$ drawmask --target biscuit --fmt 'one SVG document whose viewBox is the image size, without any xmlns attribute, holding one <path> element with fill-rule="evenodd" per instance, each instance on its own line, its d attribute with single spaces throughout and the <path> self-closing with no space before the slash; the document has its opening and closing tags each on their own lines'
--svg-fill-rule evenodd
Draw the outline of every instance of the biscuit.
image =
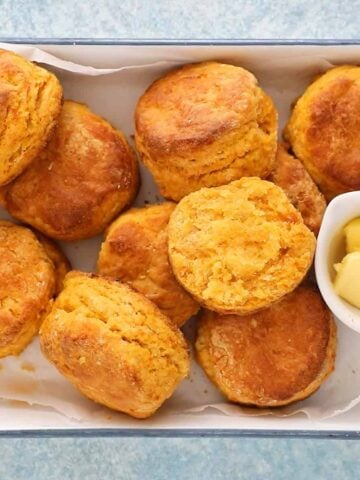
<svg viewBox="0 0 360 480">
<path fill-rule="evenodd" d="M 241 67 L 213 62 L 205 62 L 197 64 L 186 65 L 170 72 L 152 84 L 139 100 L 135 111 L 135 138 L 137 148 L 145 165 L 150 169 L 162 195 L 167 198 L 178 201 L 186 195 L 201 188 L 222 185 L 244 176 L 254 176 L 265 177 L 271 172 L 276 152 L 277 122 L 277 113 L 272 101 L 258 85 L 256 78 L 249 72 Z"/>
<path fill-rule="evenodd" d="M 183 325 L 188 319 L 198 311 L 199 305 L 180 285 L 175 278 L 169 264 L 168 253 L 167 227 L 170 216 L 176 205 L 168 202 L 157 205 L 153 205 L 146 208 L 134 208 L 123 214 L 111 224 L 106 233 L 105 239 L 101 247 L 97 267 L 98 273 L 124 281 L 155 303 L 161 311 L 179 326 Z"/>
<path fill-rule="evenodd" d="M 274 169 L 269 179 L 281 188 L 282 188 L 291 202 L 300 212 L 303 218 L 305 225 L 316 235 L 318 234 L 326 207 L 326 202 L 322 193 L 321 193 L 301 162 L 287 151 L 284 145 L 279 144 Z"/>
<path fill-rule="evenodd" d="M 65 377 L 87 397 L 103 405 L 138 418 L 145 418 L 153 414 L 166 399 L 170 397 L 181 380 L 187 376 L 189 369 L 189 355 L 186 343 L 179 329 L 150 301 L 124 284 L 97 276 L 78 272 L 70 272 L 65 279 L 63 290 L 54 302 L 52 309 L 44 321 L 40 333 L 42 350 L 45 355 Z"/>
<path fill-rule="evenodd" d="M 359 115 L 360 103 L 360 67 L 346 65 L 339 67 L 333 68 L 315 80 L 306 90 L 296 103 L 286 128 L 284 134 L 296 156 L 301 160 L 312 177 L 328 200 L 341 193 L 360 189 L 360 119 Z"/>
<path fill-rule="evenodd" d="M 46 254 L 52 262 L 54 268 L 55 274 L 55 295 L 58 295 L 62 289 L 65 276 L 71 269 L 71 265 L 69 261 L 59 246 L 53 241 L 46 237 L 42 234 L 40 232 L 34 231 L 34 233 L 44 249 Z"/>
<path fill-rule="evenodd" d="M 180 201 L 171 216 L 168 229 L 169 243 L 169 257 L 175 276 L 185 289 L 197 299 L 201 305 L 221 313 L 246 314 L 267 307 L 295 289 L 305 276 L 312 263 L 316 241 L 314 235 L 304 224 L 300 213 L 295 209 L 281 189 L 270 182 L 250 176 L 221 187 L 204 188 L 189 195 Z"/>
<path fill-rule="evenodd" d="M 221 315 L 206 310 L 199 321 L 198 334 L 196 342 L 196 353 L 198 361 L 210 379 L 231 402 L 262 407 L 272 407 L 285 405 L 305 398 L 315 392 L 334 369 L 336 350 L 336 326 L 331 314 L 315 289 L 309 286 L 300 286 L 299 288 L 268 309 L 247 316 Z"/>
<path fill-rule="evenodd" d="M 30 230 L 7 221 L 0 221 L 0 358 L 10 355 L 17 355 L 26 347 L 37 333 L 55 289 L 55 275 L 54 268 L 44 249 L 35 236 Z"/>
<path fill-rule="evenodd" d="M 6 208 L 13 216 L 32 226 L 51 238 L 70 241 L 83 239 L 99 234 L 118 213 L 132 202 L 137 192 L 139 180 L 137 161 L 124 136 L 106 121 L 93 113 L 84 105 L 71 101 L 65 101 L 59 121 L 54 134 L 46 148 L 26 171 L 12 183 L 6 187 L 3 196 Z"/>
<path fill-rule="evenodd" d="M 0 178 L 0 185 L 7 184 L 20 174 L 35 158 L 45 145 L 55 125 L 61 109 L 62 97 L 62 88 L 58 80 L 53 74 L 18 55 L 9 51 L 0 49 Z"/>
</svg>

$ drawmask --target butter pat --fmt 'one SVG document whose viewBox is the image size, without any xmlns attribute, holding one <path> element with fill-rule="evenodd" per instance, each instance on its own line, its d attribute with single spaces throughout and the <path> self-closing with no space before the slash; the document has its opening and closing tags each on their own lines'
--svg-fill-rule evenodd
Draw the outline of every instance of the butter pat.
<svg viewBox="0 0 360 480">
<path fill-rule="evenodd" d="M 347 253 L 355 252 L 360 250 L 360 218 L 356 218 L 348 223 L 345 227 L 344 231 L 346 242 L 346 249 Z"/>
<path fill-rule="evenodd" d="M 358 308 L 360 308 L 360 251 L 356 251 L 348 254 L 344 257 L 341 263 L 334 265 L 337 274 L 335 279 L 334 286 L 336 293 L 349 303 Z"/>
</svg>

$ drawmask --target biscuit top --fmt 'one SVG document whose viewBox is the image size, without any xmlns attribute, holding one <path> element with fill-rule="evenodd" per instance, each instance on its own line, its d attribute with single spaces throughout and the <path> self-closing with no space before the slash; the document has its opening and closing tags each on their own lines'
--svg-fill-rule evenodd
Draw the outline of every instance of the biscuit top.
<svg viewBox="0 0 360 480">
<path fill-rule="evenodd" d="M 205 62 L 197 64 L 191 64 L 172 71 L 151 85 L 139 101 L 137 108 L 137 113 L 141 111 L 141 115 L 136 115 L 136 129 L 147 137 L 147 142 L 153 151 L 161 154 L 195 147 L 204 143 L 209 143 L 225 131 L 233 129 L 239 126 L 239 122 L 245 124 L 257 118 L 258 91 L 257 80 L 251 73 L 241 67 L 213 62 Z"/>
<path fill-rule="evenodd" d="M 360 189 L 360 115 L 360 68 L 355 66 L 341 66 L 330 70 L 311 84 L 297 102 L 287 126 L 285 134 L 297 156 L 305 165 L 328 199 L 340 193 Z"/>
<path fill-rule="evenodd" d="M 73 240 L 85 238 L 96 234 L 103 230 L 119 210 L 132 201 L 136 193 L 138 184 L 138 173 L 136 159 L 123 135 L 112 127 L 108 122 L 93 113 L 84 105 L 71 101 L 65 101 L 58 125 L 50 142 L 34 163 L 13 183 L 6 187 L 4 196 L 6 207 L 12 215 L 30 224 L 50 237 L 65 240 Z"/>
<path fill-rule="evenodd" d="M 166 398 L 170 396 L 177 383 L 187 375 L 189 366 L 189 358 L 186 343 L 180 331 L 158 309 L 155 305 L 126 285 L 97 276 L 74 271 L 65 276 L 64 288 L 54 303 L 52 310 L 43 323 L 41 330 L 42 347 L 45 354 L 83 393 L 101 403 L 139 417 L 145 417 L 154 412 Z"/>
<path fill-rule="evenodd" d="M 205 312 L 201 318 L 196 346 L 198 358 L 209 376 L 231 400 L 243 403 L 254 403 L 258 405 L 274 405 L 278 402 L 293 401 L 296 394 L 306 396 L 314 391 L 334 368 L 336 329 L 330 312 L 315 289 L 307 286 L 302 286 L 268 309 L 243 317 L 232 315 L 221 315 L 211 312 Z"/>
<path fill-rule="evenodd" d="M 279 144 L 278 147 L 275 165 L 274 169 L 269 179 L 283 189 L 291 202 L 300 212 L 303 218 L 304 222 L 312 232 L 316 235 L 318 234 L 326 207 L 326 202 L 324 197 L 306 170 L 303 164 L 296 158 L 288 153 L 283 145 Z"/>
<path fill-rule="evenodd" d="M 179 285 L 174 276 L 168 260 L 168 247 L 167 228 L 170 216 L 175 207 L 173 203 L 167 202 L 158 205 L 154 205 L 144 208 L 132 208 L 122 215 L 110 225 L 107 231 L 105 240 L 102 245 L 98 262 L 98 272 L 103 275 L 112 277 L 128 283 L 136 290 L 143 294 L 157 305 L 163 313 L 181 327 L 190 317 L 196 313 L 199 307 L 196 301 Z"/>
<path fill-rule="evenodd" d="M 169 255 L 175 274 L 184 287 L 202 300 L 209 309 L 221 310 L 245 313 L 267 306 L 295 288 L 305 275 L 311 263 L 315 247 L 315 237 L 304 224 L 301 215 L 291 204 L 283 191 L 272 183 L 253 177 L 233 182 L 226 186 L 199 190 L 187 196 L 179 203 L 171 217 L 169 225 Z"/>
<path fill-rule="evenodd" d="M 12 52 L 0 49 L 0 186 L 9 182 L 24 170 L 27 165 L 33 160 L 45 144 L 55 124 L 56 119 L 60 113 L 62 96 L 62 88 L 55 76 L 48 71 L 35 65 L 24 58 Z"/>
<path fill-rule="evenodd" d="M 39 315 L 44 313 L 49 300 L 54 293 L 55 281 L 54 268 L 45 251 L 33 233 L 28 229 L 6 221 L 0 221 L 0 353 L 10 345 L 14 345 L 18 342 L 22 343 L 21 335 L 26 334 L 28 329 L 33 327 L 32 322 L 36 326 L 39 322 Z"/>
<path fill-rule="evenodd" d="M 137 148 L 145 165 L 150 169 L 162 195 L 166 198 L 178 201 L 186 195 L 201 188 L 222 185 L 245 176 L 258 176 L 264 179 L 271 171 L 276 151 L 277 113 L 271 98 L 258 86 L 256 78 L 252 74 L 241 67 L 214 62 L 203 63 L 187 65 L 172 71 L 152 84 L 139 100 L 135 112 L 135 139 Z"/>
</svg>

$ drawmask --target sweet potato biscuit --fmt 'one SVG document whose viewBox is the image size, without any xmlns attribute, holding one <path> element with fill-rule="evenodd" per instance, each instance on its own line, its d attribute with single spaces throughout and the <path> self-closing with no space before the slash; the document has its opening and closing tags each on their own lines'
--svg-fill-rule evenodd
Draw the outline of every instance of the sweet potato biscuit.
<svg viewBox="0 0 360 480">
<path fill-rule="evenodd" d="M 284 405 L 303 399 L 315 392 L 334 369 L 336 349 L 336 326 L 331 314 L 315 289 L 308 286 L 300 286 L 299 288 L 268 309 L 247 316 L 221 315 L 206 310 L 200 319 L 196 344 L 197 359 L 210 379 L 230 401 L 262 407 L 272 407 Z"/>
<path fill-rule="evenodd" d="M 152 415 L 173 392 L 180 381 L 189 373 L 189 356 L 185 340 L 176 326 L 150 301 L 124 284 L 97 276 L 76 272 L 71 272 L 66 276 L 64 289 L 54 302 L 53 307 L 43 324 L 40 332 L 42 349 L 46 357 L 56 366 L 58 370 L 86 396 L 99 403 L 138 418 L 144 418 Z"/>
<path fill-rule="evenodd" d="M 123 135 L 102 118 L 94 114 L 84 105 L 67 100 L 64 104 L 58 125 L 48 145 L 28 169 L 12 183 L 6 187 L 3 196 L 7 210 L 15 217 L 31 225 L 49 237 L 68 241 L 77 240 L 93 236 L 101 232 L 117 213 L 132 202 L 136 194 L 138 186 L 138 167 L 135 157 Z"/>
<path fill-rule="evenodd" d="M 180 285 L 175 278 L 168 260 L 168 250 L 167 227 L 170 215 L 175 208 L 175 204 L 167 202 L 159 205 L 150 206 L 146 208 L 134 208 L 123 214 L 110 225 L 100 251 L 97 269 L 100 274 L 124 281 L 151 300 L 158 306 L 160 310 L 179 326 L 183 325 L 188 319 L 198 311 L 199 305 Z"/>
<path fill-rule="evenodd" d="M 0 185 L 7 184 L 21 173 L 35 158 L 46 143 L 55 125 L 61 109 L 62 97 L 62 88 L 58 80 L 53 74 L 18 55 L 9 51 L 0 49 Z"/>
<path fill-rule="evenodd" d="M 0 358 L 10 355 L 17 355 L 27 346 L 38 331 L 45 312 L 54 293 L 55 285 L 55 274 L 53 265 L 42 246 L 33 233 L 28 229 L 6 221 L 0 221 Z"/>
<path fill-rule="evenodd" d="M 136 145 L 144 163 L 151 171 L 163 196 L 177 201 L 186 195 L 201 188 L 222 185 L 244 176 L 255 176 L 266 177 L 271 171 L 276 151 L 277 113 L 271 100 L 259 86 L 255 77 L 249 72 L 241 67 L 213 62 L 206 62 L 197 64 L 187 65 L 172 71 L 152 84 L 139 100 L 135 113 Z"/>
<path fill-rule="evenodd" d="M 245 314 L 267 307 L 295 288 L 305 276 L 311 264 L 316 243 L 314 235 L 304 224 L 300 213 L 295 209 L 281 189 L 270 182 L 254 177 L 249 177 L 233 182 L 226 186 L 202 189 L 187 196 L 178 204 L 170 218 L 168 233 L 169 237 L 169 258 L 178 281 L 205 307 L 223 313 Z"/>
<path fill-rule="evenodd" d="M 341 193 L 360 189 L 360 67 L 348 65 L 334 68 L 322 75 L 309 86 L 297 102 L 285 130 L 285 135 L 296 155 L 303 163 L 328 200 Z"/>
<path fill-rule="evenodd" d="M 34 232 L 44 249 L 47 255 L 53 264 L 54 269 L 55 273 L 55 295 L 59 294 L 62 289 L 65 276 L 71 269 L 71 266 L 69 261 L 61 249 L 56 243 L 37 231 Z"/>
<path fill-rule="evenodd" d="M 302 215 L 305 225 L 316 235 L 318 234 L 326 207 L 326 202 L 324 197 L 321 193 L 301 162 L 287 151 L 283 145 L 279 144 L 274 169 L 269 179 L 284 190 L 292 204 L 299 210 Z"/>
</svg>

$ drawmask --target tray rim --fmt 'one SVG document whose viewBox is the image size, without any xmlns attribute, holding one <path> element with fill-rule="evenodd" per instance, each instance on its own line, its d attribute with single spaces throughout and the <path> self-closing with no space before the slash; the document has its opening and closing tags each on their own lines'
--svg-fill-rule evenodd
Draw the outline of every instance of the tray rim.
<svg viewBox="0 0 360 480">
<path fill-rule="evenodd" d="M 0 36 L 0 43 L 42 45 L 67 45 L 112 46 L 215 46 L 345 46 L 360 45 L 360 39 L 329 39 L 311 39 L 290 39 L 286 38 L 280 39 L 273 39 L 269 38 L 259 39 L 247 39 L 243 38 L 235 39 L 226 38 L 222 39 L 203 39 L 181 38 L 177 39 L 161 38 L 157 39 L 141 38 L 137 39 L 127 38 L 97 38 L 83 37 L 79 38 L 73 37 L 56 37 L 52 38 L 44 37 L 37 38 L 33 37 L 14 37 Z"/>
<path fill-rule="evenodd" d="M 236 437 L 259 438 L 293 438 L 342 439 L 346 440 L 353 439 L 360 439 L 360 430 L 335 430 L 253 429 L 246 429 L 176 428 L 172 429 L 116 428 L 42 429 L 2 430 L 0 425 L 0 438 L 43 438 L 60 437 L 79 438 L 104 437 L 108 438 L 131 437 L 163 438 L 196 437 Z M 175 46 L 261 46 L 267 47 L 282 46 L 353 46 L 360 45 L 360 39 L 273 39 L 269 38 L 261 39 L 198 39 L 187 38 L 173 39 L 155 39 L 141 38 L 137 39 L 125 38 L 54 38 L 14 37 L 0 36 L 0 43 L 32 45 L 95 46 Z"/>
<path fill-rule="evenodd" d="M 360 431 L 334 430 L 301 430 L 251 429 L 217 429 L 205 428 L 194 429 L 190 428 L 162 429 L 157 428 L 153 429 L 117 428 L 51 429 L 7 430 L 0 431 L 0 439 L 5 438 L 90 438 L 98 437 L 105 438 L 134 438 L 138 437 L 155 438 L 195 438 L 199 437 L 228 438 L 288 438 L 321 439 L 356 440 L 360 440 Z"/>
</svg>

